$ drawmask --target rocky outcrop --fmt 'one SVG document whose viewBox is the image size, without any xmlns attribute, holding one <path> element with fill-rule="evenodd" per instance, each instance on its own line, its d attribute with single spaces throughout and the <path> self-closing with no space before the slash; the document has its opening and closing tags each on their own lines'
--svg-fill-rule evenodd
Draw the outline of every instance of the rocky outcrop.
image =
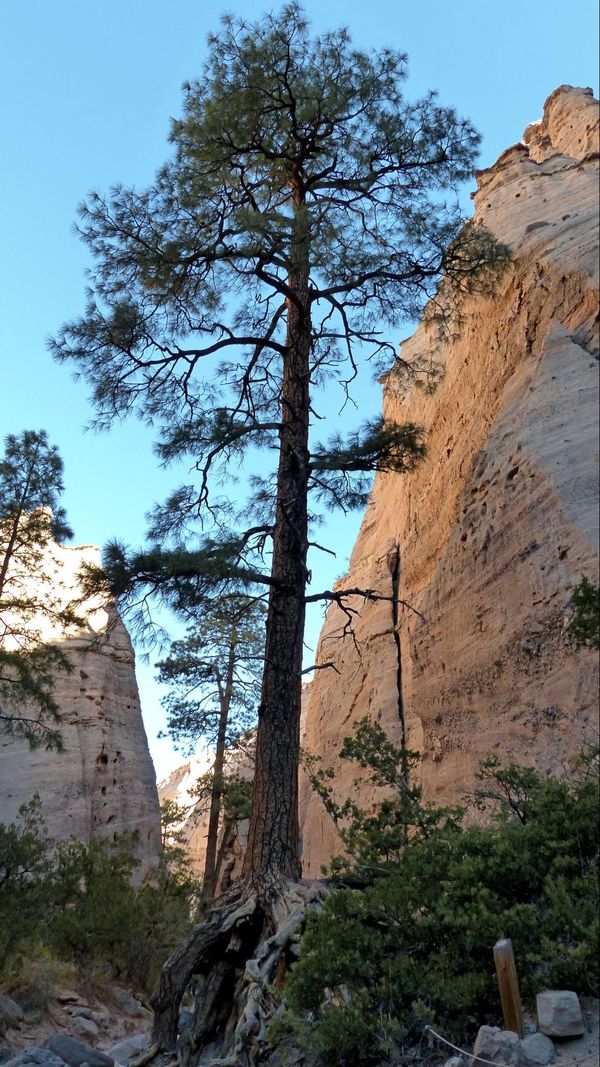
<svg viewBox="0 0 600 1067">
<path fill-rule="evenodd" d="M 336 605 L 329 610 L 320 639 L 319 661 L 334 661 L 338 672 L 322 670 L 316 673 L 302 743 L 336 768 L 339 795 L 351 795 L 357 769 L 337 760 L 341 740 L 363 715 L 379 722 L 397 744 L 405 731 L 407 743 L 422 752 L 421 774 L 428 797 L 457 802 L 471 789 L 477 763 L 489 753 L 500 753 L 555 771 L 596 731 L 597 656 L 572 646 L 565 631 L 571 590 L 583 574 L 598 579 L 598 105 L 589 90 L 560 87 L 546 102 L 543 120 L 525 130 L 524 140 L 506 151 L 491 169 L 479 173 L 474 216 L 511 247 L 513 259 L 491 296 L 464 300 L 460 336 L 440 343 L 433 324 L 425 320 L 401 348 L 402 360 L 438 363 L 444 374 L 434 393 L 408 387 L 397 368 L 388 375 L 384 389 L 384 414 L 397 421 L 413 421 L 427 428 L 428 456 L 413 475 L 377 475 L 347 576 L 337 586 L 375 589 L 409 603 L 394 619 L 391 602 L 363 603 L 355 623 L 355 640 L 339 638 L 346 620 Z M 301 809 L 305 874 L 315 874 L 340 846 L 319 802 L 304 782 Z M 359 801 L 368 806 L 374 796 L 364 787 Z"/>
<path fill-rule="evenodd" d="M 165 800 L 174 802 L 183 812 L 179 827 L 191 870 L 196 877 L 201 879 L 204 875 L 209 819 L 209 796 L 200 801 L 193 795 L 199 780 L 212 770 L 213 757 L 209 752 L 202 756 L 194 756 L 178 767 L 165 779 L 158 783 L 158 794 L 161 802 Z M 239 874 L 247 842 L 249 820 L 243 819 L 228 825 L 222 814 L 220 822 L 217 852 L 218 885 L 224 888 Z M 250 733 L 226 753 L 225 774 L 246 780 L 252 779 L 254 771 L 254 734 Z"/>
<path fill-rule="evenodd" d="M 16 816 L 19 806 L 30 799 L 36 791 L 41 797 L 44 816 L 50 835 L 62 839 L 72 836 L 86 842 L 98 835 L 107 836 L 134 830 L 139 834 L 137 849 L 143 870 L 154 865 L 160 850 L 160 816 L 155 778 L 142 719 L 135 674 L 133 649 L 127 631 L 114 610 L 105 608 L 99 602 L 87 601 L 77 609 L 85 624 L 66 634 L 52 626 L 47 618 L 40 621 L 44 640 L 62 645 L 73 667 L 72 673 L 58 672 L 53 692 L 61 713 L 62 752 L 29 749 L 26 743 L 0 736 L 0 821 L 9 822 Z M 99 563 L 99 550 L 89 546 L 74 548 L 52 545 L 47 549 L 45 570 L 52 575 L 54 593 L 64 605 L 80 597 L 78 575 L 83 563 Z"/>
<path fill-rule="evenodd" d="M 171 772 L 167 777 L 158 783 L 158 794 L 161 802 L 165 800 L 174 802 L 184 812 L 179 829 L 183 836 L 184 845 L 191 870 L 196 877 L 202 877 L 206 852 L 206 839 L 208 828 L 208 804 L 198 804 L 191 793 L 197 785 L 199 779 L 210 771 L 212 764 L 209 754 L 205 758 L 194 756 Z"/>
</svg>

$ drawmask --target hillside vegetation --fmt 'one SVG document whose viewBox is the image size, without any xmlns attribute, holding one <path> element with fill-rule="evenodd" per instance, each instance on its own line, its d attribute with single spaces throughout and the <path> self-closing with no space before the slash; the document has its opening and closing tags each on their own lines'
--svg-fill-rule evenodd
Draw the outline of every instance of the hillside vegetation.
<svg viewBox="0 0 600 1067">
<path fill-rule="evenodd" d="M 356 762 L 375 784 L 389 787 L 393 795 L 372 814 L 365 814 L 350 800 L 340 807 L 333 799 L 328 771 L 312 767 L 312 778 L 338 828 L 346 853 L 331 865 L 335 888 L 321 913 L 311 920 L 285 990 L 288 1006 L 276 1033 L 282 1029 L 329 1066 L 417 1063 L 426 1023 L 434 1024 L 455 1041 L 469 1042 L 482 1021 L 501 1022 L 492 951 L 497 940 L 510 937 L 514 943 L 522 995 L 527 1000 L 543 988 L 558 987 L 598 996 L 598 751 L 588 749 L 572 768 L 556 779 L 491 756 L 480 768 L 478 791 L 468 800 L 472 811 L 436 807 L 422 802 L 420 789 L 409 782 L 416 756 L 393 746 L 380 728 L 363 720 L 342 748 L 342 755 Z M 466 814 L 484 819 L 485 826 L 467 822 Z"/>
</svg>

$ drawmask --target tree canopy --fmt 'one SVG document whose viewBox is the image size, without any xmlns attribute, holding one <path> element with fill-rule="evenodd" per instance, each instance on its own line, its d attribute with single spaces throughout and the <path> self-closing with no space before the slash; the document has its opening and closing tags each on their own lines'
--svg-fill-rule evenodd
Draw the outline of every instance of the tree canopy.
<svg viewBox="0 0 600 1067">
<path fill-rule="evenodd" d="M 198 623 L 190 627 L 186 636 L 171 643 L 168 656 L 159 663 L 159 680 L 169 688 L 163 704 L 167 713 L 167 730 L 174 742 L 190 754 L 200 740 L 212 746 L 216 744 L 224 708 L 227 712 L 223 739 L 224 745 L 231 745 L 256 724 L 256 715 L 260 697 L 260 684 L 264 659 L 264 606 L 261 601 L 242 596 L 234 598 L 226 598 L 204 605 Z"/>
<path fill-rule="evenodd" d="M 293 3 L 254 26 L 225 16 L 221 33 L 209 38 L 209 55 L 201 78 L 185 86 L 183 117 L 172 124 L 173 156 L 146 191 L 116 186 L 107 196 L 94 192 L 80 207 L 80 234 L 94 258 L 86 315 L 66 325 L 52 346 L 59 359 L 70 360 L 91 385 L 102 425 L 132 411 L 162 423 L 157 452 L 164 461 L 191 455 L 200 477 L 179 491 L 156 513 L 152 531 L 157 539 L 181 535 L 185 519 L 208 521 L 209 490 L 211 473 L 231 473 L 231 465 L 250 445 L 277 451 L 282 425 L 282 394 L 289 314 L 304 303 L 309 344 L 308 372 L 311 388 L 333 379 L 349 385 L 365 356 L 388 368 L 399 355 L 394 330 L 435 294 L 442 271 L 452 278 L 474 278 L 474 268 L 490 262 L 491 246 L 480 230 L 465 227 L 451 191 L 471 174 L 479 139 L 471 124 L 431 95 L 409 104 L 402 93 L 407 57 L 389 48 L 371 55 L 354 49 L 346 29 L 312 39 L 302 10 Z M 410 467 L 421 438 L 417 428 L 396 435 L 391 450 L 377 425 L 369 424 L 344 447 L 314 446 L 308 485 L 344 504 L 339 480 L 381 467 Z M 272 520 L 271 480 L 260 478 L 267 519 Z M 248 549 L 247 541 L 231 547 L 235 555 Z M 307 288 L 302 302 L 296 289 Z"/>
<path fill-rule="evenodd" d="M 4 455 L 0 462 L 0 731 L 26 739 L 30 746 L 60 747 L 60 733 L 55 729 L 60 715 L 52 691 L 56 671 L 70 669 L 63 650 L 44 640 L 43 629 L 49 623 L 64 629 L 73 624 L 76 617 L 71 607 L 65 606 L 48 570 L 45 554 L 51 540 L 62 540 L 72 536 L 59 500 L 63 489 L 63 464 L 57 448 L 49 443 L 46 431 L 25 431 L 17 435 L 10 434 L 5 439 Z"/>
</svg>

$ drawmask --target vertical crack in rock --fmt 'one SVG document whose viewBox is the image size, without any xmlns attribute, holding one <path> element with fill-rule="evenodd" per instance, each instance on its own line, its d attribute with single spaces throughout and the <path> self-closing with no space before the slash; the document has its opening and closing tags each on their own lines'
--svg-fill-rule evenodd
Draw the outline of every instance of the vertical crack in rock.
<svg viewBox="0 0 600 1067">
<path fill-rule="evenodd" d="M 401 747 L 406 748 L 406 736 L 405 715 L 403 691 L 402 660 L 401 638 L 399 628 L 399 600 L 400 578 L 400 548 L 399 543 L 395 542 L 388 552 L 387 557 L 388 568 L 391 576 L 392 590 L 392 631 L 396 649 L 396 671 L 397 687 L 398 717 L 400 725 L 400 733 Z"/>
</svg>

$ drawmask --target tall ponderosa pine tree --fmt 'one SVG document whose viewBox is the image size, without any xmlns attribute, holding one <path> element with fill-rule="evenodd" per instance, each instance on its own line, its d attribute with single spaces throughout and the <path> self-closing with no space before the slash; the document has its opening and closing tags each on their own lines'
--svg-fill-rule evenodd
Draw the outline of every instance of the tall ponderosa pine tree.
<svg viewBox="0 0 600 1067">
<path fill-rule="evenodd" d="M 73 611 L 62 603 L 60 595 L 44 565 L 44 554 L 49 542 L 71 537 L 64 510 L 58 503 L 63 487 L 63 464 L 56 447 L 49 444 L 46 431 L 24 431 L 6 436 L 4 456 L 0 461 L 0 731 L 10 735 L 25 738 L 30 746 L 60 747 L 60 734 L 57 730 L 58 710 L 52 691 L 56 671 L 69 669 L 68 660 L 61 649 L 44 641 L 42 631 L 47 622 L 65 629 L 76 621 Z"/>
<path fill-rule="evenodd" d="M 101 425 L 132 412 L 163 425 L 158 451 L 165 462 L 192 455 L 198 482 L 180 489 L 155 516 L 149 552 L 132 555 L 115 548 L 106 560 L 115 590 L 143 586 L 181 604 L 191 586 L 194 597 L 259 585 L 269 591 L 265 663 L 259 713 L 255 784 L 243 879 L 265 915 L 286 880 L 299 877 L 297 789 L 301 679 L 311 506 L 353 506 L 363 501 L 372 470 L 409 471 L 424 450 L 422 432 L 413 425 L 367 424 L 346 442 L 338 436 L 321 446 L 311 440 L 320 386 L 335 379 L 348 391 L 362 361 L 369 357 L 389 366 L 397 359 L 396 326 L 418 314 L 444 275 L 460 287 L 484 272 L 498 250 L 482 230 L 464 224 L 456 207 L 445 204 L 445 192 L 472 174 L 479 138 L 472 126 L 429 95 L 412 105 L 402 97 L 406 58 L 390 48 L 371 54 L 354 49 L 346 29 L 312 38 L 300 7 L 292 4 L 252 26 L 226 16 L 220 33 L 210 38 L 208 58 L 200 79 L 186 88 L 183 117 L 172 126 L 173 155 L 146 192 L 116 186 L 107 197 L 94 193 L 82 207 L 80 232 L 95 260 L 86 314 L 65 326 L 52 347 L 92 385 Z M 159 1042 L 175 1040 L 178 997 L 193 968 L 216 956 L 214 927 L 171 964 L 157 997 Z M 254 516 L 223 505 L 214 487 L 248 451 L 265 466 L 273 455 L 273 473 L 254 480 Z M 209 1036 L 218 1023 L 207 1007 L 198 1023 L 196 1041 Z M 222 1006 L 227 977 L 206 999 Z M 260 922 L 247 923 L 247 936 L 258 937 Z M 310 592 L 311 600 L 335 595 Z"/>
<path fill-rule="evenodd" d="M 214 762 L 207 786 L 209 806 L 204 873 L 204 896 L 214 897 L 217 874 L 217 847 L 227 748 L 234 745 L 255 725 L 260 697 L 260 685 L 264 660 L 264 606 L 261 601 L 246 596 L 222 597 L 204 606 L 198 621 L 185 638 L 172 642 L 168 657 L 159 664 L 159 680 L 170 687 L 163 704 L 167 712 L 167 731 L 176 744 L 191 752 L 200 740 L 214 748 Z"/>
</svg>

